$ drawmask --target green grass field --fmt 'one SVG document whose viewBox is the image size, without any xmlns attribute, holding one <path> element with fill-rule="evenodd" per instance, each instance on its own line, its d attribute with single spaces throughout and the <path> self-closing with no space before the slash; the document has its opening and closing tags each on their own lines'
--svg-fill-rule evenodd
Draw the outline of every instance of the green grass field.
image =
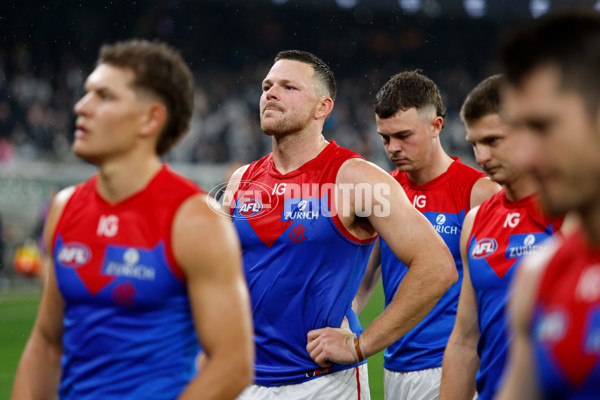
<svg viewBox="0 0 600 400">
<path fill-rule="evenodd" d="M 40 289 L 31 288 L 0 293 L 0 399 L 9 399 L 13 379 L 20 356 L 30 332 L 36 315 L 40 296 Z"/>
<path fill-rule="evenodd" d="M 40 291 L 33 288 L 0 293 L 0 399 L 9 399 L 12 383 L 20 355 L 28 337 L 36 315 L 40 296 Z M 375 356 L 369 358 L 369 377 L 372 400 L 378 400 L 383 399 L 383 374 L 382 370 L 383 360 L 382 352 Z M 371 300 L 359 318 L 364 327 L 383 311 L 383 292 L 380 284 L 375 291 Z"/>
</svg>

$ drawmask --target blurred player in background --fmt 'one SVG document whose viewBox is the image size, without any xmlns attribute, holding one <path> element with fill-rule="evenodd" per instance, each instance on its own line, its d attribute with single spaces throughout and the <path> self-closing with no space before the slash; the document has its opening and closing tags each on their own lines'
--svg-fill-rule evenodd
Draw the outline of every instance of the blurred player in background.
<svg viewBox="0 0 600 400">
<path fill-rule="evenodd" d="M 390 173 L 402 186 L 413 206 L 425 215 L 443 239 L 453 256 L 459 279 L 443 296 L 427 316 L 416 326 L 385 350 L 384 386 L 386 399 L 436 399 L 439 394 L 443 353 L 455 320 L 462 277 L 462 261 L 460 255 L 459 241 L 462 224 L 466 213 L 499 190 L 499 186 L 486 177 L 484 173 L 464 164 L 457 158 L 449 156 L 442 147 L 440 139 L 446 113 L 439 90 L 433 81 L 417 71 L 400 73 L 392 77 L 378 92 L 375 103 L 377 129 L 389 158 L 398 168 Z M 392 302 L 399 286 L 409 269 L 398 259 L 385 241 L 379 240 L 373 251 L 365 277 L 354 303 L 356 314 L 361 312 L 382 276 L 386 307 Z"/>
<path fill-rule="evenodd" d="M 512 311 L 515 339 L 511 345 L 510 360 L 506 381 L 499 398 L 506 400 L 557 399 L 600 399 L 600 74 L 600 14 L 591 9 L 547 16 L 515 32 L 503 48 L 501 56 L 508 83 L 505 98 L 505 116 L 518 135 L 518 158 L 534 175 L 539 185 L 541 198 L 546 209 L 555 214 L 572 211 L 580 217 L 581 224 L 564 241 L 556 243 L 553 248 L 525 265 L 516 283 Z"/>
<path fill-rule="evenodd" d="M 248 297 L 241 271 L 239 243 L 232 226 L 209 208 L 207 195 L 193 183 L 174 172 L 159 159 L 187 131 L 192 109 L 192 75 L 179 53 L 164 43 L 134 40 L 101 47 L 97 65 L 86 81 L 84 95 L 75 106 L 77 128 L 73 148 L 76 155 L 98 166 L 98 173 L 82 184 L 62 190 L 53 201 L 46 221 L 45 240 L 52 263 L 35 324 L 19 364 L 13 388 L 12 399 L 55 399 L 58 392 L 60 399 L 200 399 L 232 399 L 251 382 L 252 362 L 251 324 Z M 199 340 L 208 357 L 202 372 L 196 375 L 195 359 L 199 349 Z"/>
<path fill-rule="evenodd" d="M 444 355 L 440 399 L 453 400 L 471 400 L 477 390 L 478 399 L 493 399 L 500 384 L 505 365 L 506 355 L 511 336 L 506 326 L 505 309 L 510 293 L 510 284 L 526 255 L 546 251 L 545 241 L 561 226 L 562 219 L 545 216 L 540 208 L 536 192 L 536 184 L 531 175 L 517 168 L 510 158 L 514 155 L 515 135 L 502 120 L 500 114 L 500 91 L 503 79 L 502 75 L 495 75 L 484 80 L 469 93 L 461 109 L 460 115 L 467 128 L 467 139 L 473 146 L 477 161 L 491 178 L 504 187 L 501 191 L 466 215 L 461 237 L 461 249 L 464 266 L 464 276 L 456 321 Z"/>
</svg>

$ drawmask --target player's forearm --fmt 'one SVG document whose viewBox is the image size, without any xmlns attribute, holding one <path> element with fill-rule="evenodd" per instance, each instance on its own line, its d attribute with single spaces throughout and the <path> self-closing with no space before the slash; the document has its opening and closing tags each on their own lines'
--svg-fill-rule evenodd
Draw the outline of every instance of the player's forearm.
<svg viewBox="0 0 600 400">
<path fill-rule="evenodd" d="M 452 340 L 452 335 L 445 350 L 442 368 L 442 377 L 440 389 L 440 400 L 472 400 L 476 389 L 476 383 L 475 378 L 480 362 L 476 349 L 473 345 L 462 345 Z"/>
<path fill-rule="evenodd" d="M 209 359 L 205 366 L 200 372 L 195 379 L 191 381 L 179 398 L 179 400 L 196 400 L 200 399 L 204 400 L 215 399 L 234 399 L 248 386 L 253 382 L 253 376 L 252 363 L 249 357 L 231 357 L 227 359 L 221 358 L 215 356 Z"/>
<path fill-rule="evenodd" d="M 397 290 L 393 300 L 379 317 L 374 320 L 365 330 L 361 336 L 361 344 L 367 356 L 377 353 L 390 345 L 416 326 L 431 310 L 451 285 L 455 283 L 457 278 L 456 270 L 451 259 L 447 260 L 440 259 L 436 267 L 422 266 L 417 262 L 413 263 Z"/>
<path fill-rule="evenodd" d="M 52 400 L 57 398 L 61 372 L 60 361 L 63 349 L 59 346 L 54 346 L 43 341 L 39 338 L 32 336 L 29 340 L 25 348 L 18 366 L 12 390 L 11 399 L 16 400 L 40 400 L 47 399 Z"/>
</svg>

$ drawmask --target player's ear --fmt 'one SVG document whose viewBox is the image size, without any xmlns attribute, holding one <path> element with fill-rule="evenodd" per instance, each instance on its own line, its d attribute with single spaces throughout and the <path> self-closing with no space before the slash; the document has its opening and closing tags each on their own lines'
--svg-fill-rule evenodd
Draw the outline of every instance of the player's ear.
<svg viewBox="0 0 600 400">
<path fill-rule="evenodd" d="M 433 133 L 433 138 L 437 138 L 441 132 L 444 122 L 443 118 L 439 116 L 435 116 L 431 121 L 431 125 Z"/>
<path fill-rule="evenodd" d="M 163 128 L 166 122 L 167 118 L 167 111 L 165 105 L 160 102 L 151 102 L 146 108 L 143 113 L 142 118 L 142 125 L 140 131 L 143 136 L 158 134 Z"/>
<path fill-rule="evenodd" d="M 330 97 L 326 96 L 321 96 L 317 105 L 316 111 L 315 114 L 315 119 L 327 118 L 332 111 L 333 109 L 333 105 L 334 105 L 333 101 Z"/>
</svg>

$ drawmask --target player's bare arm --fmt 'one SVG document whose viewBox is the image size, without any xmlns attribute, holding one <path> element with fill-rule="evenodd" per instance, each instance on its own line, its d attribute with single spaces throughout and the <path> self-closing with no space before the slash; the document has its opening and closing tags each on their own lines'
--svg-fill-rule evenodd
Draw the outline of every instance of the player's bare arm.
<svg viewBox="0 0 600 400">
<path fill-rule="evenodd" d="M 222 200 L 222 208 L 224 212 L 228 215 L 230 215 L 230 209 L 232 205 L 231 203 L 233 199 L 235 193 L 239 187 L 242 178 L 249 165 L 245 165 L 237 169 L 232 175 L 229 180 L 224 194 Z"/>
<path fill-rule="evenodd" d="M 440 400 L 454 400 L 471 400 L 476 390 L 475 378 L 480 362 L 477 350 L 477 345 L 480 334 L 477 313 L 477 301 L 470 277 L 467 254 L 468 244 L 478 207 L 469 212 L 465 218 L 461 234 L 460 243 L 461 255 L 463 262 L 463 279 L 455 324 L 444 353 L 442 368 L 442 378 L 440 390 Z"/>
<path fill-rule="evenodd" d="M 44 283 L 44 289 L 37 316 L 34 326 L 23 353 L 17 370 L 12 392 L 11 398 L 15 400 L 28 399 L 55 399 L 57 396 L 61 372 L 60 361 L 62 354 L 63 311 L 64 302 L 57 284 L 52 259 L 52 240 L 56 226 L 64 208 L 75 188 L 71 187 L 63 190 L 57 194 L 53 201 L 48 214 L 44 230 L 44 238 L 47 251 L 50 261 L 48 265 L 47 278 Z"/>
<path fill-rule="evenodd" d="M 483 177 L 476 181 L 472 188 L 471 195 L 471 199 L 470 204 L 472 209 L 480 205 L 484 201 L 491 197 L 495 194 L 500 190 L 501 190 L 501 186 L 487 177 Z"/>
<path fill-rule="evenodd" d="M 353 159 L 346 162 L 339 171 L 336 184 L 339 188 L 343 184 L 356 187 L 360 184 L 366 184 L 373 188 L 367 198 L 362 199 L 363 204 L 369 204 L 370 208 L 363 218 L 356 214 L 356 204 L 350 195 L 351 211 L 346 217 L 338 208 L 343 223 L 349 231 L 359 238 L 364 239 L 371 237 L 378 233 L 382 239 L 386 241 L 394 253 L 409 269 L 393 300 L 380 316 L 367 327 L 360 338 L 359 347 L 364 358 L 384 349 L 410 330 L 423 319 L 449 287 L 457 281 L 458 275 L 451 255 L 447 247 L 428 220 L 412 206 L 398 182 L 383 170 L 371 163 L 360 159 Z M 329 327 L 309 332 L 307 349 L 317 364 L 327 366 L 329 361 L 348 363 L 358 361 L 346 333 Z M 340 195 L 338 191 L 338 204 Z"/>
<path fill-rule="evenodd" d="M 175 257 L 185 273 L 195 327 L 207 358 L 201 373 L 193 379 L 179 398 L 184 399 L 233 399 L 247 386 L 252 382 L 253 370 L 253 355 L 252 328 L 248 290 L 241 270 L 241 252 L 238 238 L 229 220 L 210 210 L 218 205 L 208 205 L 207 201 L 215 201 L 204 195 L 197 195 L 183 203 L 175 218 L 172 239 Z"/>
<path fill-rule="evenodd" d="M 367 304 L 373 293 L 375 288 L 381 277 L 381 250 L 379 240 L 374 245 L 369 260 L 365 275 L 353 302 L 352 307 L 355 313 L 359 315 Z"/>
<path fill-rule="evenodd" d="M 499 392 L 498 400 L 534 400 L 542 397 L 535 383 L 537 379 L 534 375 L 534 370 L 531 338 L 531 320 L 539 283 L 546 265 L 558 248 L 558 240 L 553 238 L 548 240 L 549 244 L 546 252 L 537 254 L 525 259 L 513 284 L 512 295 L 509 304 L 510 327 L 515 335 L 510 345 L 506 371 L 506 378 Z"/>
</svg>

